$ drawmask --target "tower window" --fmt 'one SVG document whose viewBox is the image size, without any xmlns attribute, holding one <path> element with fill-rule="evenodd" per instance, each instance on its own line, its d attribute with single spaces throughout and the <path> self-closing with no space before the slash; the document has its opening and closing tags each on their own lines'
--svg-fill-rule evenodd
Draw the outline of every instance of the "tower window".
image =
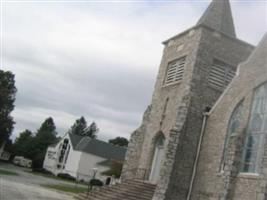
<svg viewBox="0 0 267 200">
<path fill-rule="evenodd" d="M 167 69 L 167 71 L 165 79 L 165 84 L 163 85 L 167 85 L 178 82 L 182 79 L 184 71 L 185 64 L 186 58 L 187 57 L 183 57 L 181 58 L 176 60 L 169 63 Z"/>
<path fill-rule="evenodd" d="M 216 59 L 215 59 L 211 68 L 208 81 L 210 86 L 214 87 L 221 90 L 224 90 L 225 88 L 231 81 L 235 75 L 235 70 L 234 72 L 233 67 L 223 62 Z"/>
</svg>

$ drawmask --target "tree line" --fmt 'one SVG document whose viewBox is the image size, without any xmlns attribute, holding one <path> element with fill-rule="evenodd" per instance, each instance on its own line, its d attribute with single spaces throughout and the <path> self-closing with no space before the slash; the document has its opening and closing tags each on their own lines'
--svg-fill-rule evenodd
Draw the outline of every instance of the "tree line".
<svg viewBox="0 0 267 200">
<path fill-rule="evenodd" d="M 15 86 L 15 76 L 10 71 L 6 71 L 0 70 L 0 146 L 4 143 L 7 149 L 11 149 L 12 140 L 11 142 L 10 137 L 10 136 L 13 130 L 15 122 L 11 114 L 15 106 L 14 104 L 15 100 L 15 96 L 17 91 L 17 89 Z"/>
<path fill-rule="evenodd" d="M 5 143 L 5 149 L 14 155 L 23 156 L 32 160 L 34 168 L 42 168 L 44 157 L 45 159 L 46 150 L 49 145 L 57 143 L 61 139 L 58 135 L 56 130 L 56 126 L 52 117 L 48 117 L 41 125 L 39 129 L 35 133 L 27 129 L 20 133 L 13 145 L 10 136 L 14 128 L 15 121 L 11 115 L 11 113 L 15 107 L 14 103 L 17 90 L 15 83 L 15 77 L 13 73 L 9 71 L 0 70 L 0 147 Z M 97 138 L 97 134 L 99 130 L 96 123 L 92 122 L 88 127 L 86 120 L 83 116 L 78 119 L 73 124 L 68 131 L 69 134 L 74 134 L 82 136 L 87 136 L 93 139 Z M 117 137 L 108 141 L 110 144 L 121 146 L 128 146 L 128 139 L 121 137 Z"/>
<path fill-rule="evenodd" d="M 19 134 L 14 143 L 13 148 L 13 154 L 19 156 L 23 156 L 33 161 L 33 168 L 42 168 L 44 159 L 46 154 L 47 147 L 52 144 L 56 143 L 61 139 L 58 135 L 54 121 L 52 117 L 48 117 L 41 125 L 39 129 L 35 133 L 27 129 Z M 84 117 L 81 117 L 75 121 L 75 122 L 71 127 L 68 132 L 70 134 L 74 134 L 82 136 L 87 136 L 93 138 L 93 139 L 97 137 L 98 128 L 95 122 L 92 122 L 88 127 L 86 121 Z"/>
</svg>

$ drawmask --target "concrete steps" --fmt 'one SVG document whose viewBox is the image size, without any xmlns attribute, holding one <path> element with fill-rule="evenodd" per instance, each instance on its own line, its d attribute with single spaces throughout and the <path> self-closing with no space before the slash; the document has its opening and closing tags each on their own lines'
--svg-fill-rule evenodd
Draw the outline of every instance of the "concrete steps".
<svg viewBox="0 0 267 200">
<path fill-rule="evenodd" d="M 107 186 L 97 189 L 94 190 L 87 195 L 86 193 L 79 194 L 79 195 L 75 197 L 78 200 L 152 200 L 152 198 L 156 187 L 157 186 L 152 184 L 137 180 L 128 180 L 124 182 L 123 183 L 112 186 Z"/>
</svg>

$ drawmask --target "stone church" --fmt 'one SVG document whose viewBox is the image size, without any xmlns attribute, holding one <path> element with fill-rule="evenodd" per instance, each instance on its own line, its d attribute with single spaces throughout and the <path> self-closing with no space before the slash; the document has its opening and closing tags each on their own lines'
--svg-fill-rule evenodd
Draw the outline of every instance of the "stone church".
<svg viewBox="0 0 267 200">
<path fill-rule="evenodd" d="M 163 42 L 164 49 L 151 103 L 146 110 L 140 127 L 132 134 L 123 168 L 121 186 L 114 187 L 115 197 L 111 192 L 108 199 L 145 200 L 267 200 L 267 192 L 267 34 L 257 47 L 237 38 L 236 34 L 229 0 L 213 0 L 195 26 Z M 104 199 L 105 194 L 104 189 L 99 194 L 95 193 L 93 199 Z M 136 193 L 130 193 L 135 189 Z"/>
</svg>

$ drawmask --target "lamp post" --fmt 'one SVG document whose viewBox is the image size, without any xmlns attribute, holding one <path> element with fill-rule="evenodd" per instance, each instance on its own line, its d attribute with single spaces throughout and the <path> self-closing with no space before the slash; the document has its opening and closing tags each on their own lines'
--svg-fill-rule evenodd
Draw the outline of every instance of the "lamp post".
<svg viewBox="0 0 267 200">
<path fill-rule="evenodd" d="M 89 195 L 89 191 L 92 190 L 93 186 L 91 183 L 92 182 L 90 181 L 95 179 L 98 169 L 99 168 L 93 168 L 92 170 L 93 174 L 92 179 L 90 180 L 88 185 L 87 196 Z"/>
<path fill-rule="evenodd" d="M 94 168 L 92 169 L 93 171 L 93 178 L 94 180 L 97 173 L 98 169 L 99 168 Z"/>
</svg>

